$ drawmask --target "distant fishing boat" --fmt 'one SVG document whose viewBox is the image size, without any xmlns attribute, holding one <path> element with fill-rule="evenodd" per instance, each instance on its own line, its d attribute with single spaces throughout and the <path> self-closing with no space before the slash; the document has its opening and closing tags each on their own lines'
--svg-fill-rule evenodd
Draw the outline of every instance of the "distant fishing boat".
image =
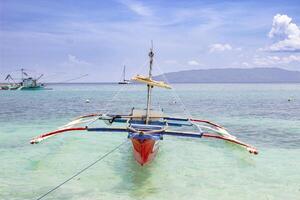
<svg viewBox="0 0 300 200">
<path fill-rule="evenodd" d="M 11 84 L 3 84 L 1 85 L 0 86 L 0 90 L 17 90 L 19 87 L 19 85 Z"/>
<path fill-rule="evenodd" d="M 24 71 L 26 70 L 22 68 L 20 71 L 21 71 L 21 80 L 20 82 L 16 82 L 14 78 L 9 74 L 7 75 L 5 79 L 8 83 L 9 84 L 3 85 L 1 86 L 1 90 L 39 90 L 48 89 L 50 88 L 45 88 L 45 85 L 42 83 L 37 82 L 43 77 L 43 74 L 41 74 L 38 78 L 34 78 L 28 75 L 28 72 Z"/>
<path fill-rule="evenodd" d="M 131 80 L 146 84 L 147 88 L 147 103 L 146 109 L 140 109 L 132 108 L 131 113 L 126 115 L 106 113 L 94 113 L 78 117 L 73 121 L 54 131 L 37 136 L 30 141 L 31 144 L 35 144 L 53 136 L 72 131 L 104 132 L 121 134 L 122 133 L 127 133 L 127 138 L 131 140 L 134 159 L 142 166 L 151 162 L 155 157 L 159 148 L 159 141 L 163 139 L 164 136 L 187 137 L 196 139 L 207 138 L 219 139 L 242 147 L 253 154 L 258 154 L 258 150 L 254 147 L 239 140 L 234 136 L 228 133 L 226 129 L 221 126 L 209 121 L 199 119 L 178 117 L 174 117 L 167 115 L 161 110 L 153 110 L 151 105 L 152 103 L 152 91 L 154 87 L 158 87 L 167 89 L 171 89 L 171 86 L 164 82 L 160 81 L 156 81 L 152 79 L 152 67 L 154 54 L 151 47 L 149 55 L 150 60 L 149 67 L 149 73 L 147 76 L 137 75 Z M 97 121 L 102 121 L 101 126 L 92 125 Z M 173 146 L 174 153 L 180 150 Z"/>
<path fill-rule="evenodd" d="M 122 77 L 120 82 L 117 83 L 120 84 L 129 84 L 130 83 L 128 79 L 127 81 L 125 77 L 126 77 L 126 66 L 123 67 Z"/>
</svg>

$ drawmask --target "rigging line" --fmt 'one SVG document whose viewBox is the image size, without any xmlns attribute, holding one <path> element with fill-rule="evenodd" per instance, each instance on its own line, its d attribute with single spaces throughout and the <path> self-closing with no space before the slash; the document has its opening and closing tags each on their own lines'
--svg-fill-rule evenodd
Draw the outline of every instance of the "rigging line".
<svg viewBox="0 0 300 200">
<path fill-rule="evenodd" d="M 192 118 L 192 116 L 188 109 L 186 107 L 182 100 L 177 93 L 176 89 L 174 88 L 176 87 L 172 87 L 171 92 L 174 98 L 179 101 L 181 108 L 185 114 L 185 116 L 186 114 L 188 118 Z M 160 72 L 164 80 L 167 84 L 171 84 L 170 83 L 167 78 L 165 74 L 162 69 L 158 66 L 157 67 L 157 68 Z"/>
<path fill-rule="evenodd" d="M 108 107 L 112 107 L 112 103 L 120 94 L 121 93 L 129 91 L 129 88 L 125 86 L 126 87 L 122 86 L 113 96 L 111 99 L 104 104 L 104 108 Z M 138 74 L 142 72 L 144 68 L 148 67 L 148 65 L 149 61 L 147 59 L 141 66 L 140 64 L 136 71 L 137 73 Z M 135 103 L 133 99 L 131 97 L 130 99 L 130 103 L 133 104 Z M 105 112 L 105 114 L 108 114 L 108 111 L 106 110 L 101 110 Z"/>
<path fill-rule="evenodd" d="M 82 173 L 87 170 L 94 165 L 105 158 L 118 149 L 124 144 L 127 142 L 127 138 L 126 140 L 108 152 L 99 158 L 98 159 L 87 166 L 79 171 L 75 174 L 58 185 L 41 196 L 36 199 L 36 200 L 40 200 L 47 196 L 48 195 L 62 186 L 76 177 Z"/>
<path fill-rule="evenodd" d="M 56 73 L 55 73 L 51 75 L 46 75 L 43 79 L 45 80 L 42 82 L 46 82 L 46 84 L 62 84 L 70 82 L 76 80 L 83 78 L 87 76 L 89 76 L 89 74 L 83 74 L 79 76 L 69 79 L 63 81 L 55 82 L 47 82 L 47 80 L 49 77 L 56 76 L 58 74 L 60 74 L 60 72 Z"/>
<path fill-rule="evenodd" d="M 150 62 L 146 59 L 142 65 L 140 65 L 140 67 L 136 70 L 137 74 L 139 74 L 143 72 L 143 70 L 147 70 L 149 63 Z"/>
<path fill-rule="evenodd" d="M 122 93 L 129 91 L 129 88 L 125 86 L 121 86 L 120 89 L 117 90 L 109 100 L 105 101 L 103 108 L 112 107 L 112 103 L 116 100 L 118 96 Z M 110 111 L 111 113 L 111 109 L 109 112 L 107 109 L 101 109 L 98 111 L 103 112 L 105 113 L 103 114 L 109 114 Z M 142 64 L 138 69 L 138 71 L 142 71 L 141 70 L 146 64 L 145 62 L 143 66 Z M 134 103 L 133 99 L 130 98 L 131 104 L 133 104 Z M 95 120 L 94 122 L 93 120 L 90 124 L 94 123 L 96 121 L 98 120 Z"/>
<path fill-rule="evenodd" d="M 106 108 L 107 107 L 112 107 L 112 104 L 117 98 L 121 93 L 129 91 L 129 87 L 123 86 L 113 95 L 113 97 L 108 101 L 107 101 L 104 107 Z M 143 68 L 147 66 L 148 61 L 145 61 L 143 65 L 140 65 L 138 69 L 136 70 L 138 73 L 142 71 Z M 130 98 L 130 103 L 134 105 L 134 102 L 132 98 Z M 108 114 L 108 110 L 107 112 L 104 113 L 107 114 Z"/>
<path fill-rule="evenodd" d="M 119 95 L 119 94 L 125 90 L 126 89 L 128 88 L 126 87 L 122 87 L 116 92 L 115 92 L 111 99 L 106 102 L 103 107 L 105 108 L 109 107 L 110 109 L 112 106 L 112 104 Z M 105 110 L 104 109 L 106 115 L 107 114 L 108 114 L 109 111 Z"/>
<path fill-rule="evenodd" d="M 63 73 L 66 73 L 64 72 L 57 72 L 49 74 L 47 72 L 47 75 L 43 78 L 46 79 L 46 82 L 49 78 L 57 76 Z"/>
<path fill-rule="evenodd" d="M 142 74 L 145 69 L 147 73 L 147 70 L 149 66 L 149 61 L 147 56 L 147 60 L 146 58 L 144 62 L 141 66 L 140 64 L 139 68 L 135 71 L 137 72 L 136 75 Z M 130 98 L 130 102 L 132 105 L 136 105 L 137 102 L 133 100 L 136 98 Z M 142 85 L 140 84 L 136 83 L 138 84 L 136 85 Z M 144 94 L 141 96 L 144 97 Z"/>
<path fill-rule="evenodd" d="M 65 83 L 69 82 L 80 79 L 84 77 L 88 76 L 88 74 L 84 74 L 82 75 L 81 75 L 77 77 L 73 78 L 60 82 L 57 83 Z"/>
<path fill-rule="evenodd" d="M 138 70 L 135 70 L 135 75 L 138 74 L 142 73 L 143 71 L 143 69 L 147 69 L 149 62 L 148 60 L 145 60 L 143 64 L 137 66 L 140 66 L 136 69 Z M 136 100 L 136 98 L 129 98 L 128 101 L 132 105 L 131 108 L 134 108 L 137 103 Z M 132 87 L 125 87 L 125 90 L 121 92 L 125 92 L 130 91 L 131 88 L 134 88 Z M 135 82 L 132 82 L 130 83 L 135 85 Z M 130 78 L 129 80 L 131 80 Z M 137 85 L 139 85 L 138 83 Z"/>
</svg>

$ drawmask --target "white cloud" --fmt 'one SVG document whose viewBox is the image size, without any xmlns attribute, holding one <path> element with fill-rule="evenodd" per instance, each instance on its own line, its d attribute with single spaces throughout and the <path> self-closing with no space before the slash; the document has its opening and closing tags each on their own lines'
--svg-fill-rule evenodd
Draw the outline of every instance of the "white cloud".
<svg viewBox="0 0 300 200">
<path fill-rule="evenodd" d="M 216 43 L 217 44 L 213 44 L 209 46 L 210 51 L 209 49 L 209 51 L 210 53 L 215 52 L 220 52 L 228 50 L 232 50 L 232 46 L 230 44 L 226 44 Z"/>
<path fill-rule="evenodd" d="M 91 64 L 83 60 L 78 59 L 76 56 L 69 54 L 68 53 L 68 58 L 69 64 L 78 65 L 78 66 L 83 65 L 87 66 L 85 65 L 89 65 Z"/>
<path fill-rule="evenodd" d="M 248 62 L 244 62 L 243 61 L 242 66 L 247 67 L 251 66 L 250 65 Z"/>
<path fill-rule="evenodd" d="M 287 57 L 282 57 L 281 60 L 282 63 L 288 63 L 286 64 L 293 62 L 300 62 L 300 56 L 291 55 Z"/>
<path fill-rule="evenodd" d="M 255 56 L 253 59 L 253 63 L 256 65 L 260 66 L 264 66 L 273 65 L 277 63 L 278 61 L 278 57 L 274 56 L 261 57 Z"/>
<path fill-rule="evenodd" d="M 268 35 L 271 38 L 275 40 L 275 43 L 270 46 L 264 50 L 275 51 L 300 51 L 300 30 L 298 26 L 294 23 L 292 23 L 292 18 L 286 15 L 285 15 L 278 14 L 274 16 L 273 21 L 272 27 Z"/>
<path fill-rule="evenodd" d="M 132 11 L 136 14 L 142 16 L 151 16 L 152 14 L 152 10 L 148 7 L 142 4 L 141 2 L 129 0 L 121 0 L 123 1 L 119 1 L 126 6 Z"/>
<path fill-rule="evenodd" d="M 283 64 L 289 64 L 293 62 L 300 62 L 300 56 L 292 55 L 288 55 L 290 56 L 285 56 L 281 57 L 277 56 L 272 56 L 262 57 L 256 56 L 254 57 L 253 62 L 255 65 L 262 66 L 269 66 Z"/>
<path fill-rule="evenodd" d="M 89 67 L 93 67 L 94 66 L 93 64 L 78 58 L 78 57 L 75 56 L 71 54 L 68 54 L 67 56 L 67 60 L 61 63 L 60 62 L 60 66 L 68 68 L 76 68 L 76 72 L 77 71 L 82 69 L 83 70 Z"/>
<path fill-rule="evenodd" d="M 190 60 L 189 62 L 188 60 L 188 65 L 195 66 L 201 65 L 200 64 L 200 63 L 194 60 Z"/>
</svg>

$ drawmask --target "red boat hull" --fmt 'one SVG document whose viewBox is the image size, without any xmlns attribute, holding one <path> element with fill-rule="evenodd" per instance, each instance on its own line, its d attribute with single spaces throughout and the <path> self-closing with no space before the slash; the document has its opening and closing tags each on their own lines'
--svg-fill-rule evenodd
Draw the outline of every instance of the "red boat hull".
<svg viewBox="0 0 300 200">
<path fill-rule="evenodd" d="M 132 143 L 133 147 L 133 152 L 135 160 L 142 166 L 147 164 L 151 162 L 155 157 L 157 153 L 158 149 L 158 140 L 150 139 L 145 139 L 131 138 Z"/>
</svg>

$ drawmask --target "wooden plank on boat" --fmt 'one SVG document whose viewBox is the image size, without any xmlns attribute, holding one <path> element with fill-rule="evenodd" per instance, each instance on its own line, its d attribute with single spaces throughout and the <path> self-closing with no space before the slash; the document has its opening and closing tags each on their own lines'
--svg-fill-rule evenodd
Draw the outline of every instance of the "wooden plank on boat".
<svg viewBox="0 0 300 200">
<path fill-rule="evenodd" d="M 156 81 L 148 77 L 146 77 L 141 75 L 137 75 L 131 79 L 134 81 L 135 81 L 147 84 L 148 85 L 164 88 L 169 89 L 171 89 L 171 86 L 162 81 Z"/>
</svg>

